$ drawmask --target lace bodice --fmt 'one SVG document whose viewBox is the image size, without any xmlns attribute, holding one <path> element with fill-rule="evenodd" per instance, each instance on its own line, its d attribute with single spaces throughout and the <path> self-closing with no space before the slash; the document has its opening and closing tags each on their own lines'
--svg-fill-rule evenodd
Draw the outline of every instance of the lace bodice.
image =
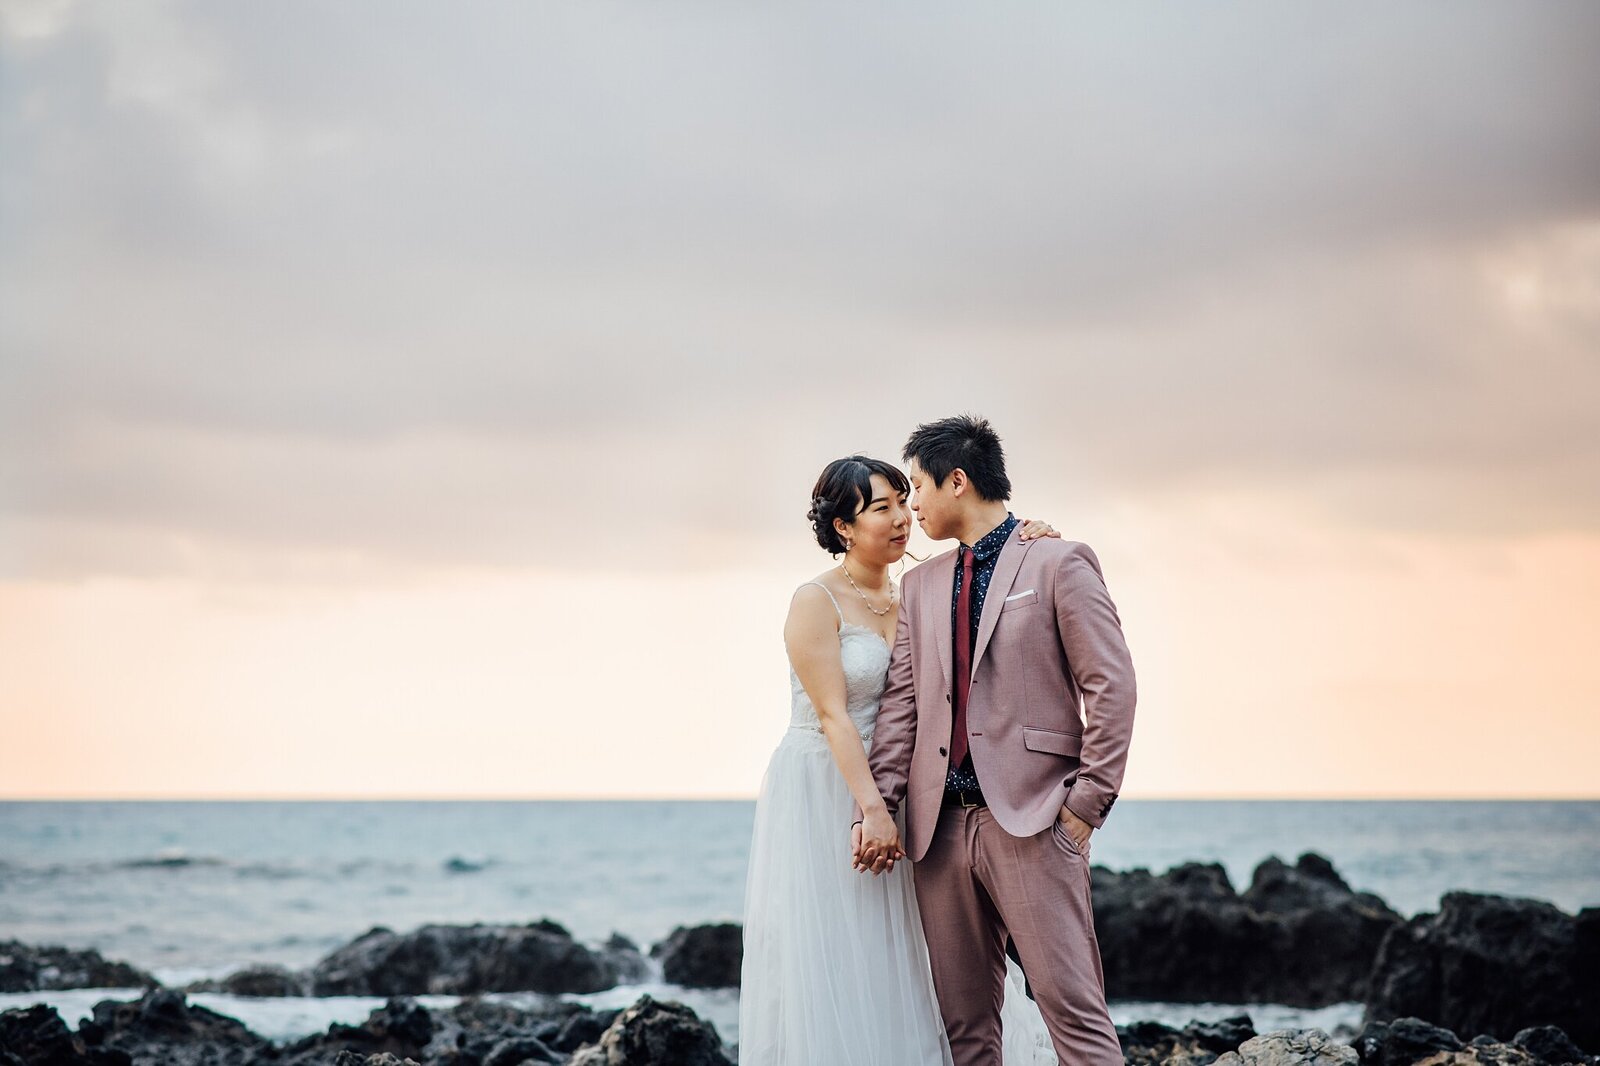
<svg viewBox="0 0 1600 1066">
<path fill-rule="evenodd" d="M 880 700 L 886 681 L 890 649 L 879 633 L 868 627 L 845 621 L 840 611 L 840 648 L 847 695 L 847 712 L 865 741 L 869 739 L 874 727 Z M 820 732 L 820 722 L 811 700 L 791 666 L 790 673 L 792 699 L 790 728 Z M 821 587 L 833 599 L 832 592 L 815 581 Z"/>
</svg>

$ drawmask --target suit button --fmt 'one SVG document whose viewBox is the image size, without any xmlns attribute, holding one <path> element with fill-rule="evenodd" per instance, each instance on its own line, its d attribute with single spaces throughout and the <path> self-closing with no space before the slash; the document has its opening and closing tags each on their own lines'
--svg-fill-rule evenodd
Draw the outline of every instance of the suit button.
<svg viewBox="0 0 1600 1066">
<path fill-rule="evenodd" d="M 1063 785 L 1070 788 L 1072 783 L 1071 778 L 1064 780 Z"/>
<path fill-rule="evenodd" d="M 947 692 L 946 696 L 946 700 L 948 704 L 951 700 L 951 696 Z"/>
<path fill-rule="evenodd" d="M 948 752 L 945 747 L 941 747 L 938 749 L 941 756 L 948 756 Z"/>
</svg>

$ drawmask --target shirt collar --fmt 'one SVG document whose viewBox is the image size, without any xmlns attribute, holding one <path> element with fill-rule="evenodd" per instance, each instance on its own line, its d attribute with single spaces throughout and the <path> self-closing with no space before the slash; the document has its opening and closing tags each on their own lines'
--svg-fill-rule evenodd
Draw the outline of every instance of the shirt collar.
<svg viewBox="0 0 1600 1066">
<path fill-rule="evenodd" d="M 979 539 L 972 547 L 975 561 L 984 561 L 999 552 L 1009 538 L 1018 521 L 1009 511 L 1007 518 L 999 525 Z"/>
</svg>

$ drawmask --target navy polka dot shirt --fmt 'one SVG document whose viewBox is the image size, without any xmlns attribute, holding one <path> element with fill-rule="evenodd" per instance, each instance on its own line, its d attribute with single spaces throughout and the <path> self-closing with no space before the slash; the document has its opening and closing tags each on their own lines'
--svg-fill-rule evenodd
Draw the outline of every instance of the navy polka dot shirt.
<svg viewBox="0 0 1600 1066">
<path fill-rule="evenodd" d="M 973 544 L 974 570 L 970 610 L 970 640 L 969 655 L 975 652 L 979 624 L 987 591 L 999 553 L 1019 521 L 1009 511 L 1007 519 Z M 959 766 L 949 769 L 945 788 L 949 790 L 977 790 L 980 786 L 973 768 L 970 750 Z M 952 633 L 954 634 L 956 619 L 956 603 L 963 577 L 963 565 L 958 552 L 954 576 L 951 616 Z"/>
</svg>

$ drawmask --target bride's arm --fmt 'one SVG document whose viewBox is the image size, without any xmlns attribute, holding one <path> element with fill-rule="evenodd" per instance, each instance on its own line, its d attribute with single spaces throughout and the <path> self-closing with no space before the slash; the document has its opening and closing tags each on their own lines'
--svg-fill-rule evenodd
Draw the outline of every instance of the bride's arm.
<svg viewBox="0 0 1600 1066">
<path fill-rule="evenodd" d="M 860 732 L 847 713 L 847 696 L 835 610 L 825 591 L 808 584 L 795 593 L 785 625 L 784 636 L 789 660 L 814 707 L 834 759 L 858 807 L 876 823 L 887 822 L 892 830 L 893 824 L 870 769 Z"/>
</svg>

